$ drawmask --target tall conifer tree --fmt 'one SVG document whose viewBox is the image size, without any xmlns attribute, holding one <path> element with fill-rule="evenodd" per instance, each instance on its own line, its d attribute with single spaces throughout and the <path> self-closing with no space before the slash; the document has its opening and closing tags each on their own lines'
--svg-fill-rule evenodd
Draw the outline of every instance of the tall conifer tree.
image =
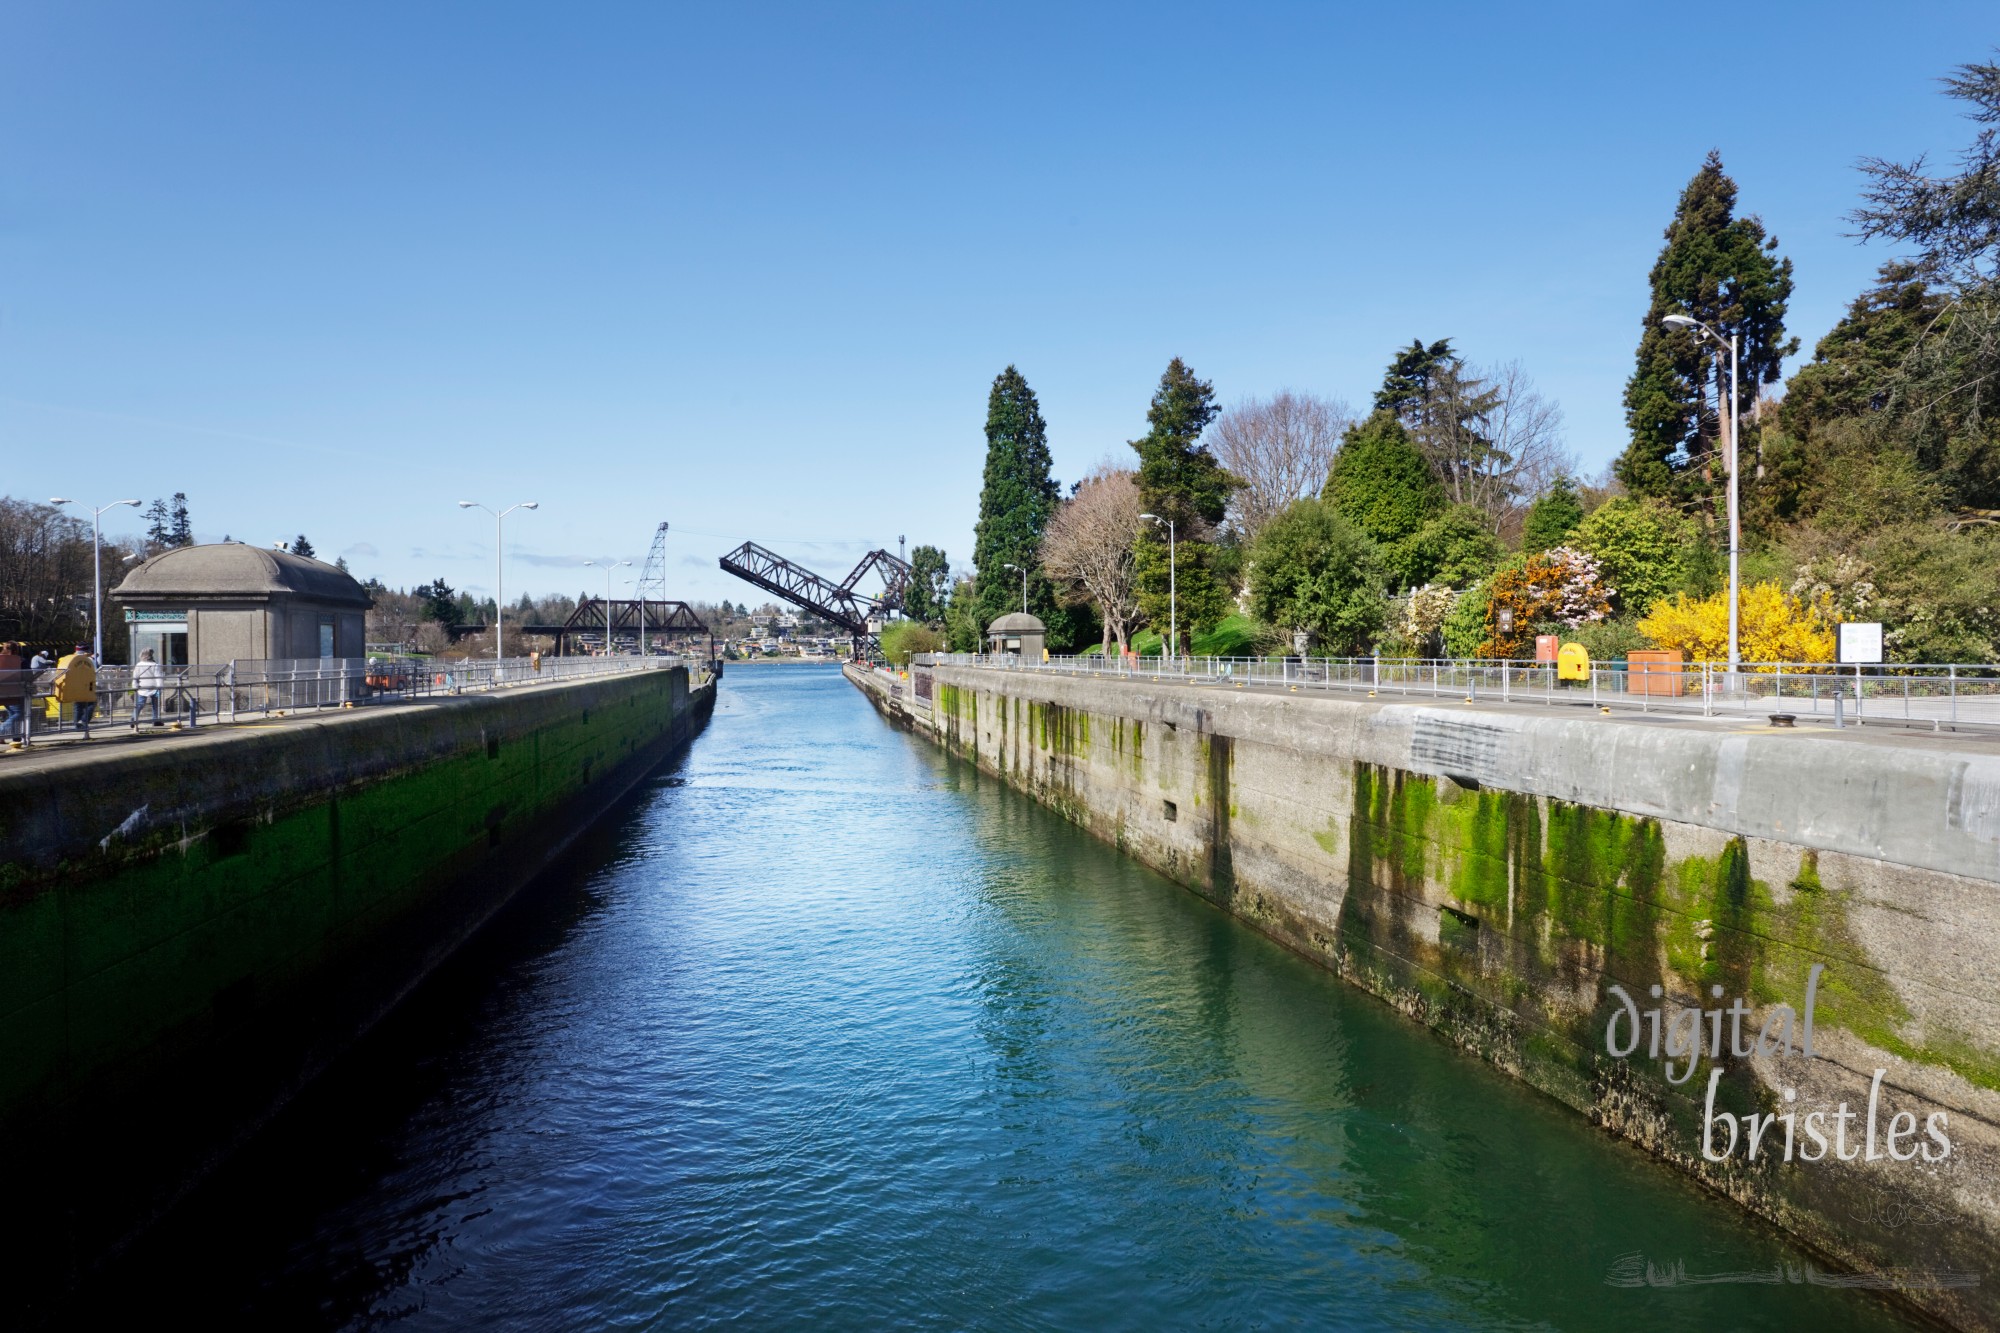
<svg viewBox="0 0 2000 1333">
<path fill-rule="evenodd" d="M 1043 533 L 1059 502 L 1059 488 L 1052 475 L 1044 421 L 1035 394 L 1019 371 L 1011 364 L 993 381 L 986 425 L 987 453 L 975 535 L 976 605 L 981 629 L 1000 616 L 1021 610 L 1021 575 L 1004 567 L 1009 563 L 1028 571 L 1028 608 L 1048 625 L 1052 647 L 1069 643 L 1071 611 L 1059 605 L 1054 588 L 1041 572 L 1039 552 Z"/>
<path fill-rule="evenodd" d="M 1784 317 L 1792 286 L 1792 263 L 1776 254 L 1778 242 L 1755 216 L 1736 218 L 1737 188 L 1713 150 L 1683 191 L 1650 278 L 1652 294 L 1625 399 L 1631 442 L 1615 465 L 1616 474 L 1632 492 L 1680 501 L 1713 499 L 1727 482 L 1720 450 L 1729 386 L 1729 354 L 1695 330 L 1663 327 L 1662 317 L 1679 313 L 1706 323 L 1726 339 L 1734 332 L 1739 337 L 1739 394 L 1746 417 L 1762 386 L 1777 382 L 1783 358 L 1798 349 L 1798 340 L 1785 338 Z M 1743 446 L 1745 472 L 1755 466 L 1753 436 L 1746 430 Z"/>
<path fill-rule="evenodd" d="M 1225 513 L 1230 495 L 1243 484 L 1222 467 L 1199 438 L 1218 412 L 1211 383 L 1201 380 L 1176 356 L 1165 371 L 1148 410 L 1149 432 L 1131 445 L 1139 455 L 1138 482 L 1143 509 L 1175 524 L 1172 544 L 1163 526 L 1147 522 L 1135 536 L 1135 561 L 1140 608 L 1162 635 L 1177 616 L 1183 649 L 1190 634 L 1210 629 L 1229 613 L 1231 593 L 1214 571 L 1211 535 Z"/>
</svg>

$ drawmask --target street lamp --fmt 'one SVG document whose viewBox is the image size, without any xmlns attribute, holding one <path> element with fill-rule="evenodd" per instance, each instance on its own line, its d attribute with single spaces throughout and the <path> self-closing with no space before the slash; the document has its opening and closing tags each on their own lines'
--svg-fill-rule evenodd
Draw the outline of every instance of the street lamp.
<svg viewBox="0 0 2000 1333">
<path fill-rule="evenodd" d="M 1163 519 L 1151 513 L 1141 513 L 1140 519 L 1166 525 L 1169 531 L 1170 555 L 1170 632 L 1169 639 L 1170 657 L 1178 658 L 1177 625 L 1177 571 L 1175 537 L 1175 525 L 1171 519 Z"/>
<path fill-rule="evenodd" d="M 1729 351 L 1730 362 L 1729 445 L 1727 454 L 1729 547 L 1728 670 L 1730 683 L 1734 684 L 1739 667 L 1739 611 L 1740 595 L 1739 572 L 1740 533 L 1738 445 L 1740 422 L 1738 404 L 1738 337 L 1733 332 L 1726 341 L 1715 329 L 1686 315 L 1673 314 L 1662 317 L 1662 324 L 1669 327 L 1695 329 Z"/>
<path fill-rule="evenodd" d="M 586 560 L 584 566 L 604 568 L 606 581 L 605 614 L 606 635 L 605 656 L 609 657 L 612 653 L 613 642 L 612 635 L 612 609 L 611 605 L 612 571 L 618 568 L 631 566 L 633 561 L 598 562 Z"/>
<path fill-rule="evenodd" d="M 1022 586 L 1022 613 L 1027 615 L 1028 609 L 1027 582 L 1028 574 L 1027 569 L 1010 563 L 1005 563 L 1004 568 L 1017 571 L 1021 574 Z"/>
<path fill-rule="evenodd" d="M 496 667 L 503 658 L 504 595 L 502 581 L 502 533 L 501 520 L 515 509 L 538 510 L 538 502 L 522 502 L 496 512 L 484 505 L 476 502 L 460 500 L 457 505 L 462 509 L 479 508 L 494 515 L 496 524 L 496 599 L 495 644 Z"/>
<path fill-rule="evenodd" d="M 122 506 L 138 507 L 142 501 L 131 499 L 116 501 L 93 510 L 93 660 L 102 664 L 102 605 L 101 542 L 101 515 L 111 508 Z M 58 506 L 75 503 L 68 498 L 55 497 L 49 503 Z"/>
</svg>

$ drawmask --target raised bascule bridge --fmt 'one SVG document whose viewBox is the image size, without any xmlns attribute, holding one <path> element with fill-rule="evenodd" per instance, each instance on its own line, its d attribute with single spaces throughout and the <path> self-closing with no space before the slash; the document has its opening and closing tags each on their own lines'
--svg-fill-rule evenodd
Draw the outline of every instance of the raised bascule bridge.
<svg viewBox="0 0 2000 1333">
<path fill-rule="evenodd" d="M 839 584 L 754 543 L 748 541 L 719 558 L 720 568 L 845 631 L 850 639 L 850 651 L 854 656 L 878 645 L 876 629 L 888 609 L 901 606 L 909 583 L 911 567 L 905 560 L 882 549 L 871 550 Z M 881 591 L 871 594 L 860 591 L 860 585 L 872 575 L 880 579 Z"/>
</svg>

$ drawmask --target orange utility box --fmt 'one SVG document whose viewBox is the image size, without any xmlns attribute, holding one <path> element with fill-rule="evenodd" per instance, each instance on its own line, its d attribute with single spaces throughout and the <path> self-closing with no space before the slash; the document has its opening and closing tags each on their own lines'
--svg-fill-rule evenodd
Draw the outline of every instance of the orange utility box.
<svg viewBox="0 0 2000 1333">
<path fill-rule="evenodd" d="M 1644 650 L 1630 652 L 1627 656 L 1627 694 L 1680 697 L 1685 693 L 1685 676 L 1682 655 L 1679 651 Z"/>
</svg>

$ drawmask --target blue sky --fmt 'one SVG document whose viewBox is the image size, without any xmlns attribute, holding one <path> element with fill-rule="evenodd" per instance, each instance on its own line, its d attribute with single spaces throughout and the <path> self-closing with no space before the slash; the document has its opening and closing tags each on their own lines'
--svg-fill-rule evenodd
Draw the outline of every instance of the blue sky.
<svg viewBox="0 0 2000 1333">
<path fill-rule="evenodd" d="M 1798 267 L 1790 324 L 1810 349 L 1885 256 L 1844 236 L 1860 155 L 1954 154 L 1971 135 L 1934 80 L 2000 43 L 2000 11 L 1986 4 L 1775 4 L 1707 22 L 1689 6 L 961 5 L 42 4 L 8 0 L 0 25 L 0 492 L 107 499 L 188 492 L 198 535 L 267 542 L 297 533 L 395 586 L 431 579 L 490 592 L 492 524 L 454 501 L 541 502 L 507 527 L 508 594 L 592 588 L 584 558 L 642 558 L 658 520 L 669 519 L 679 595 L 763 599 L 715 569 L 715 556 L 748 537 L 836 574 L 900 533 L 969 558 L 990 379 L 1012 361 L 1041 395 L 1060 478 L 1072 480 L 1141 432 L 1146 401 L 1168 358 L 1180 354 L 1229 401 L 1288 387 L 1365 402 L 1398 344 L 1447 336 L 1476 362 L 1517 359 L 1566 412 L 1571 447 L 1593 473 L 1623 446 L 1621 402 L 1653 258 L 1678 191 L 1712 146 Z"/>
</svg>

